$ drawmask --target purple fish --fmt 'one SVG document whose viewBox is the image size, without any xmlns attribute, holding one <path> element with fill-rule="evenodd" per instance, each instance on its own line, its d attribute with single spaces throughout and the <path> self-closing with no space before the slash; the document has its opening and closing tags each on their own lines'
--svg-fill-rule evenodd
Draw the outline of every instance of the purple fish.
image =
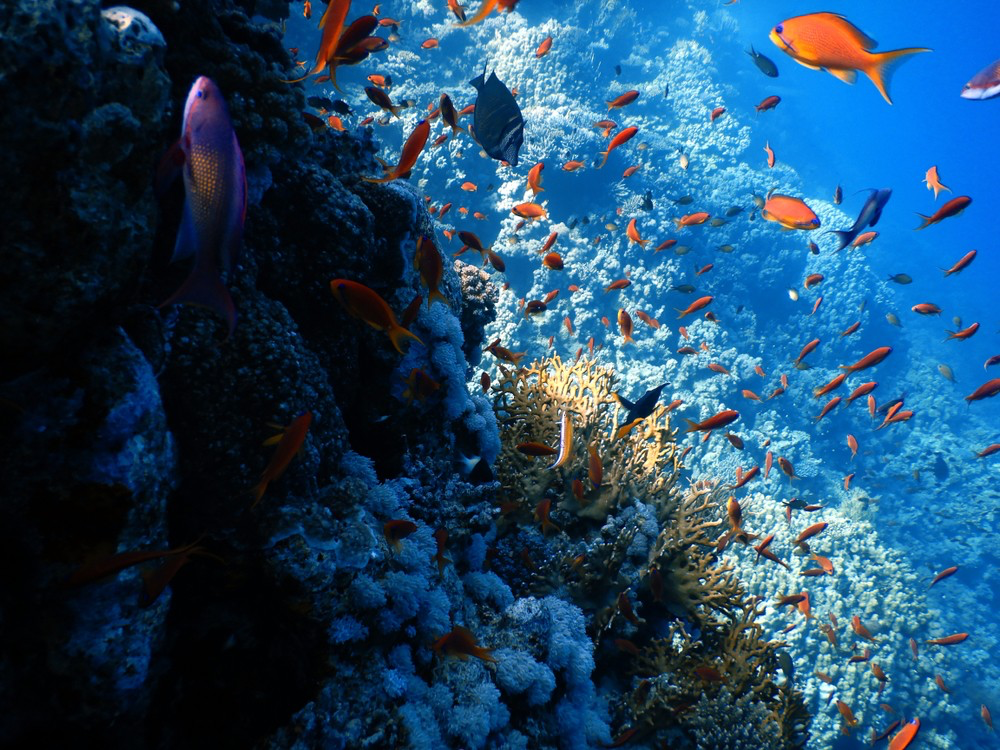
<svg viewBox="0 0 1000 750">
<path fill-rule="evenodd" d="M 231 273 L 237 261 L 241 247 L 247 200 L 247 191 L 244 161 L 224 100 L 217 86 L 207 77 L 201 76 L 193 84 L 186 101 L 180 139 L 164 158 L 157 181 L 160 190 L 180 173 L 184 176 L 185 204 L 171 262 L 194 255 L 194 266 L 189 276 L 177 291 L 161 304 L 160 308 L 175 304 L 190 304 L 204 306 L 219 313 L 228 322 L 227 338 L 234 331 L 237 316 L 232 299 L 222 279 L 222 275 Z"/>
<path fill-rule="evenodd" d="M 977 100 L 990 99 L 1000 95 L 1000 60 L 997 60 L 980 71 L 968 82 L 964 86 L 960 94 L 962 98 Z"/>
</svg>

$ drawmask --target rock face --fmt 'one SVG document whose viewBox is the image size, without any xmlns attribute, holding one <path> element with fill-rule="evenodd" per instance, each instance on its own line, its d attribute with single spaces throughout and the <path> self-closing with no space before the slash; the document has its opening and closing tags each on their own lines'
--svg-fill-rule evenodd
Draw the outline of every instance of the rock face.
<svg viewBox="0 0 1000 750">
<path fill-rule="evenodd" d="M 251 744 L 301 731 L 289 722 L 322 694 L 337 696 L 332 715 L 321 715 L 323 742 L 346 730 L 352 744 L 385 731 L 375 725 L 384 711 L 348 720 L 339 687 L 350 682 L 352 654 L 364 650 L 377 662 L 388 646 L 355 641 L 378 630 L 387 644 L 412 644 L 417 662 L 428 664 L 430 642 L 451 627 L 451 614 L 466 606 L 461 582 L 432 566 L 433 529 L 451 519 L 453 545 L 490 530 L 487 487 L 461 479 L 459 454 L 495 459 L 499 448 L 491 405 L 465 388 L 462 324 L 448 305 L 423 306 L 412 329 L 424 341 L 401 360 L 384 335 L 345 313 L 330 293 L 330 278 L 352 278 L 378 291 L 398 313 L 421 291 L 413 263 L 416 236 L 430 224 L 419 196 L 407 185 L 370 186 L 354 177 L 374 170 L 371 136 L 312 131 L 302 122 L 302 90 L 279 81 L 290 63 L 275 24 L 249 22 L 252 4 L 231 2 L 140 3 L 137 9 L 82 0 L 69 10 L 54 2 L 22 2 L 0 11 L 2 124 L 4 273 L 1 283 L 0 400 L 5 488 L 0 504 L 4 548 L 24 564 L 4 575 L 0 744 L 59 742 L 82 735 L 107 747 Z M 250 201 L 241 266 L 227 281 L 241 317 L 234 337 L 220 345 L 220 323 L 210 312 L 190 307 L 156 311 L 188 270 L 167 265 L 179 218 L 181 188 L 156 201 L 151 185 L 158 160 L 177 135 L 186 91 L 197 75 L 209 75 L 224 93 L 247 166 Z M 314 418 L 300 454 L 252 510 L 252 488 L 275 450 L 261 443 L 306 409 Z M 160 557 L 101 578 L 88 574 L 120 553 L 175 549 L 198 541 L 195 555 Z M 386 520 L 411 517 L 421 529 L 395 552 L 382 535 Z M 430 397 L 405 398 L 403 380 L 417 367 L 440 386 Z M 366 582 L 386 597 L 395 614 L 385 620 L 374 598 L 365 606 L 350 595 Z M 363 716 L 381 676 L 376 673 L 352 697 Z M 162 594 L 149 603 L 149 587 L 183 561 Z M 459 278 L 449 267 L 443 286 L 458 307 Z"/>
</svg>

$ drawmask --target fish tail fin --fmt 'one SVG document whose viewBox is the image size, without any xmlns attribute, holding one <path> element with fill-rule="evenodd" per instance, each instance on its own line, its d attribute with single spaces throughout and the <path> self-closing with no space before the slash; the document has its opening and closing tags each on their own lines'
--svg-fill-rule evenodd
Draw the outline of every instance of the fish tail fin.
<svg viewBox="0 0 1000 750">
<path fill-rule="evenodd" d="M 456 24 L 459 27 L 465 27 L 477 24 L 486 18 L 495 7 L 497 4 L 497 0 L 484 0 L 475 16 L 469 19 Z"/>
<path fill-rule="evenodd" d="M 640 245 L 643 250 L 647 244 L 652 240 L 648 239 L 639 239 L 635 241 Z"/>
<path fill-rule="evenodd" d="M 690 419 L 685 418 L 684 420 L 688 426 L 686 430 L 685 429 L 685 434 L 695 431 L 699 430 L 699 426 L 697 423 Z"/>
<path fill-rule="evenodd" d="M 862 70 L 872 81 L 887 103 L 891 105 L 892 103 L 888 90 L 891 77 L 897 66 L 914 54 L 932 51 L 927 48 L 906 48 L 880 53 L 873 53 L 869 65 Z"/>
<path fill-rule="evenodd" d="M 625 334 L 624 336 L 623 345 L 631 342 L 631 343 L 635 344 L 636 343 L 633 337 L 629 334 Z"/>
<path fill-rule="evenodd" d="M 838 246 L 834 252 L 838 252 L 848 246 L 854 239 L 856 235 L 850 230 L 846 230 L 836 231 L 832 230 L 828 233 L 834 234 L 838 240 Z"/>
<path fill-rule="evenodd" d="M 457 136 L 458 133 L 466 133 L 467 131 L 457 123 L 451 126 L 452 130 L 453 137 Z"/>
<path fill-rule="evenodd" d="M 227 321 L 227 340 L 232 334 L 236 326 L 237 315 L 233 301 L 218 272 L 210 268 L 202 268 L 197 263 L 191 273 L 182 285 L 166 300 L 159 305 L 159 309 L 177 304 L 188 304 L 205 307 L 216 312 Z"/>
<path fill-rule="evenodd" d="M 268 479 L 262 478 L 260 482 L 252 488 L 251 492 L 254 496 L 254 500 L 250 507 L 253 508 L 260 502 L 265 492 L 268 485 Z"/>
<path fill-rule="evenodd" d="M 931 217 L 918 213 L 916 214 L 923 220 L 920 226 L 916 227 L 914 231 L 922 230 L 934 222 Z"/>
<path fill-rule="evenodd" d="M 604 157 L 603 160 L 597 168 L 597 169 L 601 169 L 607 162 L 610 151 L 606 151 L 598 152 Z"/>
<path fill-rule="evenodd" d="M 428 309 L 431 305 L 431 302 L 435 300 L 442 302 L 450 307 L 450 304 L 445 296 L 441 292 L 436 289 L 433 290 L 428 293 Z"/>
<path fill-rule="evenodd" d="M 397 323 L 386 330 L 394 347 L 400 354 L 404 354 L 403 350 L 400 345 L 403 338 L 409 338 L 414 340 L 423 346 L 424 345 L 421 339 L 407 329 Z"/>
</svg>

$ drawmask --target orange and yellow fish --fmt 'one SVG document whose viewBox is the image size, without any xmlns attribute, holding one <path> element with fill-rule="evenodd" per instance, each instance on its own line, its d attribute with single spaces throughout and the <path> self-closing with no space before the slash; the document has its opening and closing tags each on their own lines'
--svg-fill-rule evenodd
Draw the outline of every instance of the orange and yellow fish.
<svg viewBox="0 0 1000 750">
<path fill-rule="evenodd" d="M 820 12 L 790 18 L 778 24 L 771 30 L 769 38 L 776 46 L 805 67 L 827 71 L 844 82 L 853 84 L 859 70 L 870 78 L 888 104 L 892 104 L 888 91 L 890 77 L 896 67 L 911 55 L 932 50 L 927 48 L 913 47 L 878 53 L 871 52 L 877 43 L 841 15 L 827 12 Z"/>
</svg>

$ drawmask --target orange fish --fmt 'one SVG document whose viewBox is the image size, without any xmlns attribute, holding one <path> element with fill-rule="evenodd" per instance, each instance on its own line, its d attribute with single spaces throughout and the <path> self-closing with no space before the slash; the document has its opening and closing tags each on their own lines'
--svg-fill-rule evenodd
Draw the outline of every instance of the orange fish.
<svg viewBox="0 0 1000 750">
<path fill-rule="evenodd" d="M 694 301 L 684 310 L 676 309 L 679 314 L 678 319 L 682 318 L 689 314 L 696 312 L 710 305 L 715 298 L 711 296 L 704 296 Z"/>
<path fill-rule="evenodd" d="M 942 269 L 945 277 L 961 272 L 964 269 L 974 260 L 977 255 L 977 250 L 972 250 L 967 253 L 950 268 L 946 270 Z"/>
<path fill-rule="evenodd" d="M 539 46 L 536 50 L 535 54 L 536 58 L 540 58 L 548 54 L 551 49 L 553 41 L 552 37 L 548 36 Z"/>
<path fill-rule="evenodd" d="M 888 750 L 905 750 L 916 735 L 920 727 L 920 720 L 917 718 L 913 718 L 895 735 L 892 737 L 888 746 Z"/>
<path fill-rule="evenodd" d="M 638 132 L 638 127 L 631 126 L 617 133 L 611 141 L 606 151 L 599 152 L 604 157 L 598 169 L 603 168 L 607 161 L 610 153 L 615 149 L 632 139 Z"/>
<path fill-rule="evenodd" d="M 852 727 L 856 726 L 858 722 L 849 706 L 838 699 L 836 703 L 838 710 L 841 714 L 847 726 Z"/>
<path fill-rule="evenodd" d="M 680 219 L 674 219 L 677 228 L 699 225 L 703 224 L 711 218 L 711 215 L 707 212 L 696 212 L 682 216 Z"/>
<path fill-rule="evenodd" d="M 576 171 L 584 167 L 585 165 L 582 161 L 576 160 L 570 160 L 565 162 L 562 167 L 563 171 L 572 172 Z"/>
<path fill-rule="evenodd" d="M 387 541 L 397 553 L 401 550 L 401 544 L 402 540 L 418 530 L 416 524 L 411 521 L 403 519 L 394 519 L 386 522 L 383 527 L 383 532 Z"/>
<path fill-rule="evenodd" d="M 925 643 L 931 645 L 953 645 L 962 642 L 967 639 L 969 634 L 965 632 L 934 639 L 926 640 Z"/>
<path fill-rule="evenodd" d="M 633 329 L 633 322 L 630 316 L 624 308 L 619 309 L 617 319 L 620 330 L 624 338 L 623 345 L 629 342 L 635 343 L 632 337 Z"/>
<path fill-rule="evenodd" d="M 771 193 L 760 213 L 763 219 L 777 223 L 786 229 L 810 231 L 819 228 L 820 220 L 802 199 L 780 194 Z"/>
<path fill-rule="evenodd" d="M 923 221 L 915 230 L 921 230 L 944 219 L 961 214 L 968 205 L 973 201 L 969 196 L 959 196 L 952 199 L 947 202 L 931 216 L 927 216 L 917 213 Z"/>
<path fill-rule="evenodd" d="M 423 236 L 418 240 L 414 263 L 414 267 L 419 271 L 421 282 L 428 291 L 427 305 L 429 309 L 433 300 L 449 305 L 448 301 L 438 289 L 443 277 L 443 263 L 440 253 L 433 242 L 427 236 Z"/>
<path fill-rule="evenodd" d="M 637 90 L 630 90 L 607 102 L 608 107 L 608 111 L 615 109 L 624 107 L 633 102 L 638 98 L 640 94 Z"/>
<path fill-rule="evenodd" d="M 498 661 L 491 654 L 492 650 L 479 646 L 474 635 L 467 629 L 461 626 L 455 626 L 451 631 L 440 638 L 433 644 L 433 650 L 440 655 L 441 651 L 455 656 L 464 661 L 468 655 L 484 661 L 494 662 Z"/>
<path fill-rule="evenodd" d="M 609 284 L 605 289 L 605 294 L 613 290 L 620 290 L 626 288 L 631 285 L 632 282 L 628 279 L 619 279 Z"/>
<path fill-rule="evenodd" d="M 386 169 L 387 175 L 381 178 L 374 178 L 362 177 L 364 181 L 374 183 L 386 183 L 406 176 L 412 169 L 425 145 L 429 135 L 430 125 L 427 120 L 421 120 L 403 145 L 398 165 L 391 170 Z M 334 3 L 327 7 L 332 7 Z"/>
<path fill-rule="evenodd" d="M 307 410 L 298 416 L 277 436 L 266 441 L 265 446 L 277 442 L 277 447 L 269 463 L 261 475 L 260 482 L 253 488 L 254 500 L 253 507 L 261 500 L 270 482 L 280 477 L 294 457 L 301 449 L 312 420 L 312 412 Z"/>
<path fill-rule="evenodd" d="M 541 172 L 544 168 L 544 163 L 540 162 L 532 167 L 528 174 L 527 181 L 528 187 L 532 190 L 534 195 L 545 189 L 541 187 Z"/>
<path fill-rule="evenodd" d="M 977 332 L 980 326 L 979 322 L 975 322 L 964 329 L 955 332 L 947 331 L 948 335 L 945 340 L 964 340 L 969 338 Z"/>
<path fill-rule="evenodd" d="M 857 440 L 854 435 L 848 433 L 847 438 L 847 444 L 851 452 L 851 459 L 853 460 L 856 456 L 858 449 L 858 444 Z"/>
<path fill-rule="evenodd" d="M 431 49 L 439 47 L 439 40 L 435 38 L 429 38 L 420 44 L 422 49 Z"/>
<path fill-rule="evenodd" d="M 995 378 L 985 383 L 979 387 L 971 394 L 964 399 L 971 404 L 970 402 L 992 397 L 1000 393 L 1000 378 Z"/>
<path fill-rule="evenodd" d="M 769 146 L 769 142 L 766 142 L 764 149 L 766 153 L 767 157 L 767 163 L 769 168 L 773 168 L 776 162 L 775 155 L 773 149 Z"/>
<path fill-rule="evenodd" d="M 943 185 L 940 181 L 937 165 L 934 165 L 927 170 L 924 179 L 926 186 L 929 190 L 933 190 L 935 200 L 937 199 L 940 191 L 945 190 L 951 193 L 951 189 Z"/>
<path fill-rule="evenodd" d="M 724 410 L 701 422 L 697 423 L 689 419 L 684 420 L 688 423 L 688 428 L 684 433 L 689 433 L 694 431 L 707 432 L 723 427 L 739 419 L 740 415 L 738 411 L 732 410 Z"/>
<path fill-rule="evenodd" d="M 713 122 L 721 116 L 726 111 L 725 107 L 720 106 L 713 109 L 710 114 L 710 122 Z"/>
<path fill-rule="evenodd" d="M 515 205 L 510 212 L 524 219 L 528 219 L 532 220 L 540 218 L 545 218 L 548 212 L 541 206 L 535 203 L 528 202 Z"/>
<path fill-rule="evenodd" d="M 856 372 L 876 365 L 883 361 L 892 351 L 892 347 L 881 347 L 874 350 L 864 357 L 852 365 L 848 366 L 841 365 L 840 369 L 844 370 L 848 373 Z"/>
<path fill-rule="evenodd" d="M 642 165 L 634 165 L 629 167 L 624 171 L 623 175 L 623 179 L 627 179 L 636 173 L 640 169 Z"/>
<path fill-rule="evenodd" d="M 813 69 L 824 69 L 846 83 L 853 83 L 859 70 L 870 78 L 888 104 L 892 104 L 888 91 L 889 79 L 896 66 L 909 56 L 917 53 L 931 51 L 926 48 L 907 48 L 879 53 L 870 52 L 877 43 L 840 14 L 820 12 L 787 19 L 773 28 L 768 37 L 774 44 L 800 64 Z"/>
<path fill-rule="evenodd" d="M 552 252 L 545 255 L 543 259 L 543 265 L 552 270 L 563 270 L 564 266 L 563 260 L 559 254 L 555 252 Z"/>
<path fill-rule="evenodd" d="M 938 582 L 954 574 L 958 570 L 958 566 L 952 566 L 943 570 L 934 577 L 928 588 L 932 587 Z"/>
<path fill-rule="evenodd" d="M 401 354 L 403 353 L 400 343 L 403 337 L 408 337 L 423 345 L 420 339 L 398 323 L 392 310 L 380 295 L 368 287 L 356 282 L 344 279 L 333 279 L 330 283 L 331 289 L 335 297 L 349 314 L 364 321 L 377 330 L 381 330 L 386 332 L 396 350 Z"/>
<path fill-rule="evenodd" d="M 644 249 L 646 244 L 650 243 L 650 239 L 642 239 L 640 236 L 636 226 L 637 218 L 632 218 L 627 225 L 626 234 L 630 242 L 638 244 Z"/>
</svg>

